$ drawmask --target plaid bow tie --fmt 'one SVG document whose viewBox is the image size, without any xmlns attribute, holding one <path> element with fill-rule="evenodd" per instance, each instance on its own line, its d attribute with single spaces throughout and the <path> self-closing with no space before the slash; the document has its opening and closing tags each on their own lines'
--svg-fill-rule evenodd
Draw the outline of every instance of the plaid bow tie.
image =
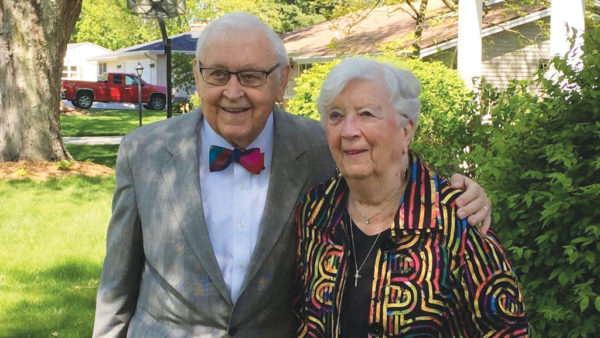
<svg viewBox="0 0 600 338">
<path fill-rule="evenodd" d="M 232 150 L 222 147 L 214 145 L 211 145 L 210 150 L 210 172 L 225 170 L 231 163 L 233 161 L 240 163 L 245 169 L 254 174 L 259 174 L 261 170 L 265 169 L 264 164 L 264 153 L 261 153 L 259 148 L 244 149 L 242 150 L 237 148 L 232 151 Z"/>
</svg>

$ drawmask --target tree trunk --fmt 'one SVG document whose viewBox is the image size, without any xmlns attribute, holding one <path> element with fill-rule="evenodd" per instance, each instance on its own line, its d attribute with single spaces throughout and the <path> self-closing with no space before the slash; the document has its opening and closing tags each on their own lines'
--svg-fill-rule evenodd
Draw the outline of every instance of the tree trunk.
<svg viewBox="0 0 600 338">
<path fill-rule="evenodd" d="M 62 66 L 68 40 L 81 10 L 82 0 L 0 0 L 0 161 L 29 160 L 33 161 L 70 159 L 70 156 L 64 147 L 60 131 L 59 107 Z"/>
<path fill-rule="evenodd" d="M 419 11 L 417 15 L 415 31 L 415 40 L 413 44 L 413 57 L 420 58 L 421 46 L 421 39 L 423 32 L 425 23 L 425 19 L 427 12 L 428 0 L 422 0 L 420 6 Z"/>
</svg>

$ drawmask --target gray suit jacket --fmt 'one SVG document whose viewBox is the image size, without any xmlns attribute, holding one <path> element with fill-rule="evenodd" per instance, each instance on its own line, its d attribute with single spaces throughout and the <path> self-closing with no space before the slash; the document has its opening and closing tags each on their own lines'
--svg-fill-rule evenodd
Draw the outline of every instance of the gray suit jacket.
<svg viewBox="0 0 600 338">
<path fill-rule="evenodd" d="M 195 112 L 140 128 L 123 139 L 119 150 L 116 173 L 117 179 L 113 200 L 113 212 L 108 229 L 107 250 L 97 297 L 94 336 L 163 337 L 218 337 L 232 335 L 243 337 L 288 337 L 294 334 L 294 321 L 291 304 L 296 241 L 296 230 L 293 224 L 294 207 L 300 196 L 310 187 L 331 176 L 334 168 L 321 126 L 318 122 L 294 116 L 276 109 L 274 113 L 274 141 L 272 166 L 266 204 L 260 227 L 258 240 L 237 302 L 233 303 L 213 252 L 204 218 L 198 171 L 198 137 L 202 119 L 201 112 Z"/>
</svg>

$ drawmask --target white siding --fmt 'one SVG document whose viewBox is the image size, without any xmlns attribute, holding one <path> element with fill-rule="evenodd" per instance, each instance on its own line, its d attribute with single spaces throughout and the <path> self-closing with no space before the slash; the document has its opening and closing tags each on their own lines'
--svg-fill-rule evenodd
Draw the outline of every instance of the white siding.
<svg viewBox="0 0 600 338">
<path fill-rule="evenodd" d="M 62 74 L 71 79 L 92 81 L 96 81 L 98 77 L 97 61 L 89 61 L 89 58 L 109 53 L 112 51 L 105 48 L 89 42 L 84 42 L 82 43 L 69 44 L 63 62 L 63 66 L 67 71 Z"/>
<path fill-rule="evenodd" d="M 530 23 L 525 25 L 515 28 L 515 32 L 502 32 L 491 36 L 484 39 L 483 74 L 484 81 L 485 81 L 500 89 L 505 89 L 510 80 L 521 80 L 531 78 L 539 70 L 540 62 L 549 58 L 549 42 L 543 29 L 542 29 L 534 23 Z"/>
</svg>

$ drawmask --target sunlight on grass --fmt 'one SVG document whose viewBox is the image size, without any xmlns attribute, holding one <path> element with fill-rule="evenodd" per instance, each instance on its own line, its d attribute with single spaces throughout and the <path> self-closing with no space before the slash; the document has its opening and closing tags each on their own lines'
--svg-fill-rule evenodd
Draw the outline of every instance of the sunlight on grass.
<svg viewBox="0 0 600 338">
<path fill-rule="evenodd" d="M 97 136 L 124 135 L 136 129 L 139 123 L 138 110 L 92 110 L 90 114 L 80 115 L 61 115 L 61 128 L 62 136 Z M 166 112 L 162 111 L 154 111 L 144 110 L 142 114 L 142 124 L 145 125 L 161 120 L 166 119 Z"/>
<path fill-rule="evenodd" d="M 0 210 L 0 295 L 0 336 L 19 337 L 49 337 L 55 331 L 59 337 L 82 337 L 91 335 L 96 291 L 104 255 L 106 227 L 110 216 L 111 195 L 114 188 L 114 177 L 93 178 L 80 176 L 38 183 L 30 181 L 18 181 L 0 182 L 0 194 L 3 198 Z"/>
</svg>

